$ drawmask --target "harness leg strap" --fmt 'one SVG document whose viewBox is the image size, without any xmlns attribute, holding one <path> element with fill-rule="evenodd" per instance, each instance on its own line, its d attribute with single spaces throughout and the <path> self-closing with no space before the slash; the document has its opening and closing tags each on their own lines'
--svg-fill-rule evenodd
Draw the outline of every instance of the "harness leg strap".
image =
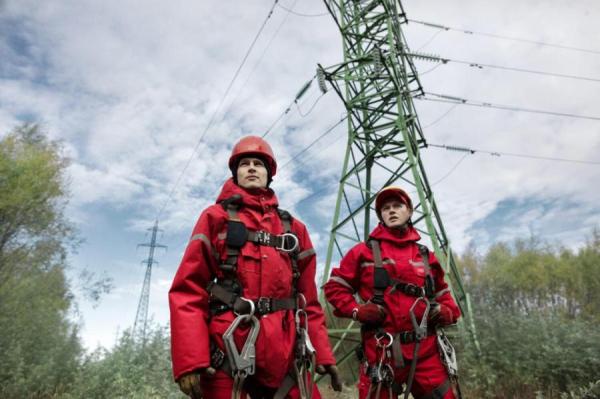
<svg viewBox="0 0 600 399">
<path fill-rule="evenodd" d="M 417 399 L 442 399 L 446 393 L 447 393 L 451 386 L 450 380 L 446 379 L 443 383 L 434 389 L 433 388 L 432 392 L 426 395 L 420 397 Z"/>
</svg>

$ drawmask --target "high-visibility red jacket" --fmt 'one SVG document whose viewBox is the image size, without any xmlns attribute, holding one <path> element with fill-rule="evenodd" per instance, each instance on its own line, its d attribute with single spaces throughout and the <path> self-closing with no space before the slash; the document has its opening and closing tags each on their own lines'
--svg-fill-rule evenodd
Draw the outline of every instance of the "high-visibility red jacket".
<svg viewBox="0 0 600 399">
<path fill-rule="evenodd" d="M 359 306 L 354 296 L 355 292 L 365 302 L 371 299 L 373 295 L 374 258 L 372 250 L 364 243 L 358 243 L 342 259 L 339 267 L 332 270 L 330 278 L 324 287 L 327 300 L 335 307 L 334 314 L 340 317 L 352 317 L 352 311 Z M 419 234 L 412 226 L 403 231 L 388 228 L 380 223 L 369 236 L 380 242 L 383 266 L 387 271 L 391 279 L 424 287 L 426 273 L 424 263 L 416 243 L 420 238 Z M 413 330 L 409 311 L 416 299 L 398 290 L 392 291 L 392 287 L 388 287 L 384 294 L 386 316 L 383 326 L 384 330 L 391 333 Z M 460 310 L 452 297 L 444 278 L 444 272 L 434 254 L 429 252 L 429 261 L 437 296 L 436 301 L 451 308 L 454 323 L 460 316 Z M 375 356 L 374 330 L 363 334 L 364 349 L 369 361 L 373 363 Z M 428 356 L 436 351 L 435 336 L 429 336 L 421 342 L 418 357 Z M 414 343 L 402 344 L 403 357 L 411 360 L 413 356 Z M 415 308 L 416 318 L 420 321 L 425 309 L 425 303 L 421 301 Z"/>
<path fill-rule="evenodd" d="M 223 349 L 222 335 L 236 317 L 231 310 L 211 317 L 208 306 L 209 300 L 207 285 L 217 277 L 224 276 L 218 266 L 226 259 L 226 247 L 225 243 L 228 215 L 220 204 L 214 204 L 203 211 L 197 222 L 169 293 L 173 371 L 175 379 L 188 372 L 210 366 L 210 355 L 209 344 L 211 340 Z M 292 297 L 292 272 L 290 256 L 270 246 L 260 246 L 252 242 L 248 242 L 241 248 L 237 266 L 237 276 L 243 288 L 243 297 L 257 301 L 258 297 L 287 298 Z M 256 368 L 255 377 L 260 384 L 271 387 L 278 387 L 289 370 L 293 358 L 296 333 L 293 310 L 280 310 L 260 317 L 260 331 L 256 344 Z M 319 302 L 315 283 L 316 263 L 315 253 L 305 225 L 294 217 L 290 229 L 298 236 L 300 249 L 298 264 L 300 275 L 297 284 L 298 292 L 305 296 L 310 338 L 316 350 L 317 365 L 336 364 L 328 340 L 324 315 Z M 238 186 L 230 179 L 224 185 L 216 202 L 238 194 L 243 198 L 237 215 L 249 230 L 261 230 L 276 234 L 283 234 L 283 226 L 277 211 L 278 201 L 272 189 L 258 189 L 246 190 Z M 240 351 L 249 329 L 241 326 L 234 335 Z"/>
</svg>

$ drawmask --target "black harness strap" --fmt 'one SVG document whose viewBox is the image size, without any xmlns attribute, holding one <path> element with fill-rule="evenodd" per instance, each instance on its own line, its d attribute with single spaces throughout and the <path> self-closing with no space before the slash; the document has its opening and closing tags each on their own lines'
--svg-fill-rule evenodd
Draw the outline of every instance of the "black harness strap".
<svg viewBox="0 0 600 399">
<path fill-rule="evenodd" d="M 449 379 L 446 379 L 442 384 L 437 387 L 430 393 L 426 395 L 422 396 L 421 396 L 417 399 L 442 399 L 451 386 L 451 383 Z"/>
<path fill-rule="evenodd" d="M 292 295 L 294 298 L 297 294 L 297 283 L 300 276 L 300 273 L 298 265 L 298 257 L 300 253 L 300 248 L 298 247 L 293 251 L 287 253 L 290 257 L 292 270 Z M 284 233 L 289 234 L 294 234 L 291 228 L 292 218 L 291 214 L 287 211 L 278 208 L 277 211 L 279 215 L 282 222 L 283 228 Z"/>
<path fill-rule="evenodd" d="M 428 248 L 424 245 L 417 243 L 418 249 L 422 257 L 425 270 L 425 286 L 424 284 L 425 296 L 432 301 L 435 297 L 435 286 L 429 262 L 429 252 Z"/>
<path fill-rule="evenodd" d="M 369 240 L 369 244 L 373 252 L 374 264 L 373 296 L 370 301 L 380 305 L 384 305 L 384 293 L 388 286 L 390 286 L 391 281 L 388 272 L 383 266 L 380 246 L 378 240 Z"/>
</svg>

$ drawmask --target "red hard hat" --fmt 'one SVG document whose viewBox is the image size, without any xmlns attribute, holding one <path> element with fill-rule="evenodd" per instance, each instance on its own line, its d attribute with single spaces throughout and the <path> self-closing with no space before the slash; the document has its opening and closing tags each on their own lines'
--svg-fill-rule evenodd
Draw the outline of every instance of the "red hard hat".
<svg viewBox="0 0 600 399">
<path fill-rule="evenodd" d="M 388 186 L 380 190 L 376 197 L 375 204 L 376 213 L 380 218 L 380 211 L 385 202 L 391 199 L 396 199 L 407 205 L 408 208 L 412 210 L 413 208 L 412 202 L 408 194 L 402 188 L 395 186 Z"/>
<path fill-rule="evenodd" d="M 229 161 L 229 169 L 235 174 L 235 169 L 240 158 L 255 155 L 264 158 L 268 164 L 267 166 L 272 177 L 276 174 L 277 164 L 271 147 L 265 140 L 257 136 L 246 136 L 241 139 L 234 145 Z"/>
</svg>

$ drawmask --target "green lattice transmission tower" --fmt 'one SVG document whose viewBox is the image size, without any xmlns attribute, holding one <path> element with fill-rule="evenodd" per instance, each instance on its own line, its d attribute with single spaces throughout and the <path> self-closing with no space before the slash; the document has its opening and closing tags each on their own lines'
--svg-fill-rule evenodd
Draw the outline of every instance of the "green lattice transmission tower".
<svg viewBox="0 0 600 399">
<path fill-rule="evenodd" d="M 422 241 L 433 249 L 449 278 L 448 282 L 464 316 L 463 326 L 474 334 L 468 295 L 465 291 L 422 162 L 420 151 L 426 143 L 412 99 L 424 93 L 401 27 L 407 20 L 402 6 L 398 0 L 324 0 L 343 37 L 344 62 L 327 68 L 318 67 L 318 76 L 323 90 L 327 80 L 345 104 L 348 117 L 348 138 L 326 260 L 323 282 L 328 278 L 332 263 L 336 265 L 343 253 L 357 243 L 366 239 L 376 218 L 372 206 L 374 196 L 381 188 L 394 183 L 403 187 L 410 193 L 414 203 L 413 224 L 423 237 Z M 330 336 L 338 341 L 335 346 L 339 362 L 351 357 L 349 342 L 356 342 L 356 330 L 351 324 L 342 326 L 333 318 L 329 318 L 335 323 L 330 330 Z"/>
</svg>

